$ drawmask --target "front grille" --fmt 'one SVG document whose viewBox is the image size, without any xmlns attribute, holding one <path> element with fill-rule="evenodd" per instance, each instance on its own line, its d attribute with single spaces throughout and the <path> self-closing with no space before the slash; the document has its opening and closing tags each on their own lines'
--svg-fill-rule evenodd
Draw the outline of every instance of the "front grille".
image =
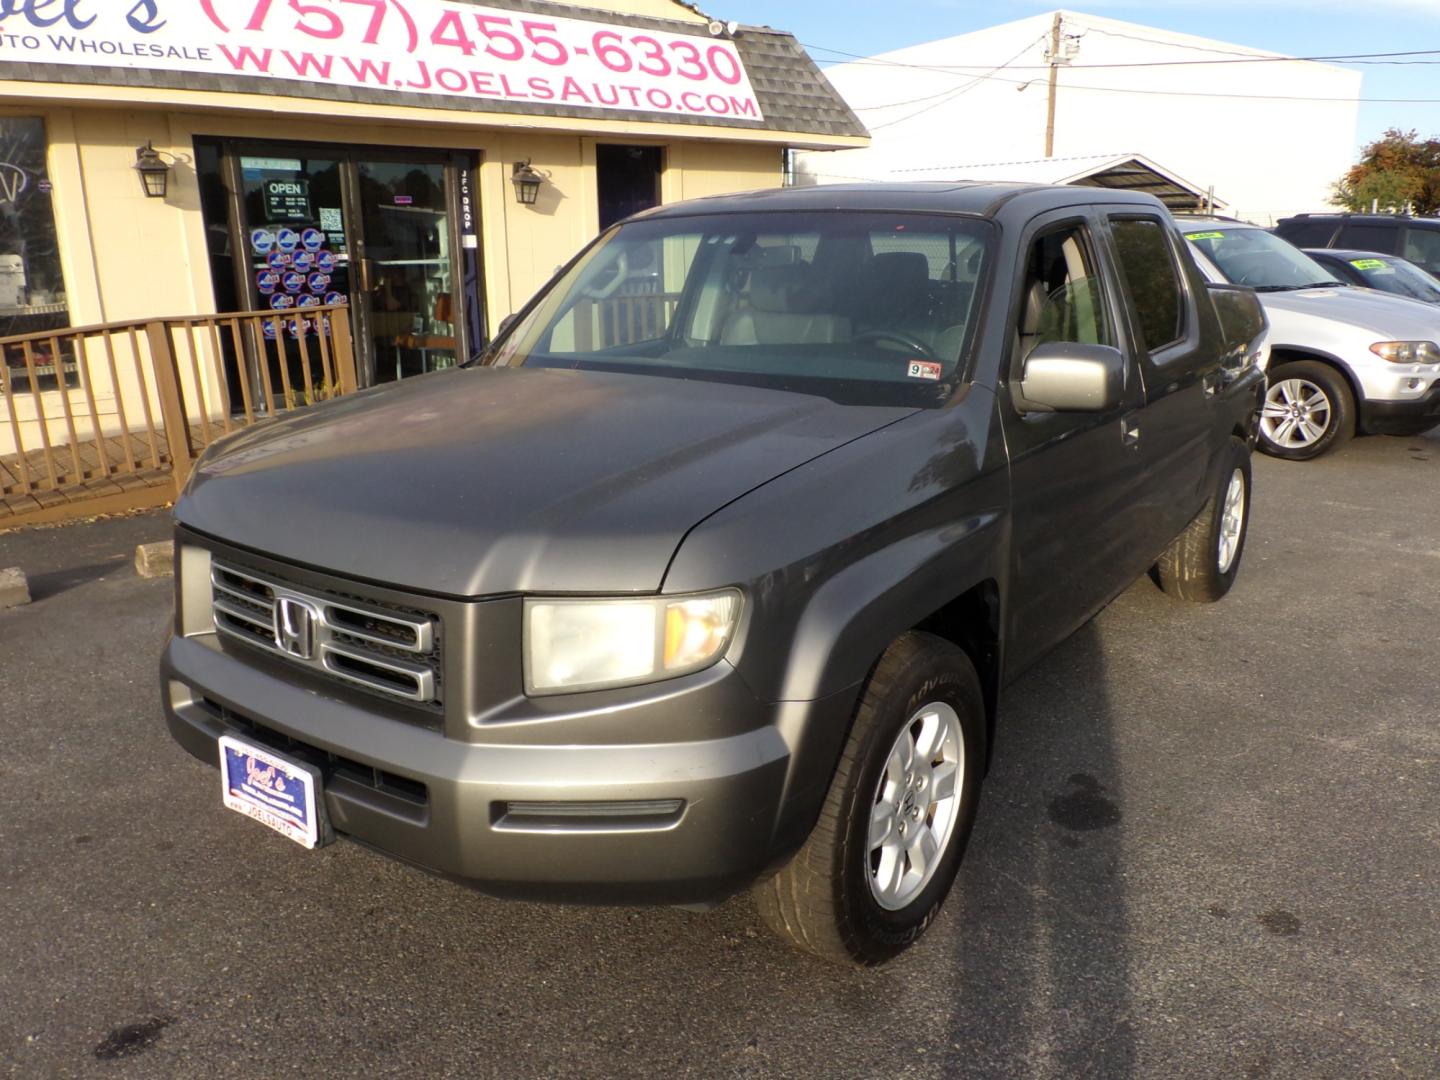
<svg viewBox="0 0 1440 1080">
<path fill-rule="evenodd" d="M 442 700 L 439 620 L 425 612 L 400 610 L 333 594 L 302 589 L 256 571 L 216 561 L 211 566 L 213 621 L 218 632 L 311 670 L 380 695 L 438 709 Z"/>
</svg>

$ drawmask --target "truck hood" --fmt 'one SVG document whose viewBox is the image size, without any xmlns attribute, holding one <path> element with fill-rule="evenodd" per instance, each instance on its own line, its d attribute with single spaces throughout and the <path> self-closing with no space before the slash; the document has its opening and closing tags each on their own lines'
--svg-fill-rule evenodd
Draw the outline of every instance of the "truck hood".
<svg viewBox="0 0 1440 1080">
<path fill-rule="evenodd" d="M 1440 308 L 1419 301 L 1374 290 L 1355 287 L 1334 287 L 1259 294 L 1274 329 L 1271 338 L 1272 344 L 1303 343 L 1283 336 L 1288 327 L 1322 320 L 1374 334 L 1373 340 L 1430 340 L 1440 342 Z"/>
<path fill-rule="evenodd" d="M 457 369 L 361 394 L 230 437 L 200 460 L 174 513 L 181 524 L 215 538 L 292 562 L 406 589 L 464 597 L 520 592 L 647 592 L 658 590 L 671 557 L 687 531 L 715 510 L 780 474 L 916 411 L 912 408 L 848 406 L 807 394 L 668 377 L 536 368 Z"/>
</svg>

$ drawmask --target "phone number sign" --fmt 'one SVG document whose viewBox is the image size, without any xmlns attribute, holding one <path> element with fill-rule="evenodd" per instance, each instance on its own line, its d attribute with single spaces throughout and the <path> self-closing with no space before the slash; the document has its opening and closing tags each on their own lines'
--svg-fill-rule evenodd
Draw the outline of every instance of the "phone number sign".
<svg viewBox="0 0 1440 1080">
<path fill-rule="evenodd" d="M 125 67 L 300 81 L 389 92 L 558 106 L 566 109 L 611 110 L 759 122 L 764 118 L 737 49 L 727 40 L 438 0 L 140 0 L 134 4 L 103 0 L 8 0 L 0 4 L 0 61 Z"/>
</svg>

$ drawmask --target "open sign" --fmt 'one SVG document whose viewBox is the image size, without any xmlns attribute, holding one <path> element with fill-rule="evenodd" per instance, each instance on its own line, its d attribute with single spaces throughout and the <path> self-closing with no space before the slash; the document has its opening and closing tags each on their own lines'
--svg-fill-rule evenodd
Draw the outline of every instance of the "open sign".
<svg viewBox="0 0 1440 1080">
<path fill-rule="evenodd" d="M 262 189 L 265 217 L 268 222 L 309 222 L 313 219 L 310 196 L 310 184 L 308 179 L 270 179 L 263 182 Z"/>
</svg>

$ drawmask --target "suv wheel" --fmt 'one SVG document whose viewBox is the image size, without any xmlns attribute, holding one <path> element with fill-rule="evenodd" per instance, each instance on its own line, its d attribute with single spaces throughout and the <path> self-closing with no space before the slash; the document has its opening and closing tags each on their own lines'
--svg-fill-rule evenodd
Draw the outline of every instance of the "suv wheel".
<svg viewBox="0 0 1440 1080">
<path fill-rule="evenodd" d="M 1297 361 L 1283 364 L 1270 371 L 1268 388 L 1260 420 L 1260 448 L 1269 455 L 1290 460 L 1309 460 L 1336 449 L 1353 435 L 1355 407 L 1352 392 L 1343 375 L 1325 364 L 1313 361 Z"/>
<path fill-rule="evenodd" d="M 980 683 L 966 653 L 933 635 L 909 631 L 890 646 L 871 675 L 816 826 L 791 863 L 754 888 L 761 918 L 783 938 L 822 958 L 843 964 L 874 965 L 892 958 L 919 938 L 935 917 L 953 882 L 974 820 L 985 754 L 985 716 Z"/>
<path fill-rule="evenodd" d="M 1172 543 L 1155 565 L 1155 576 L 1162 590 L 1179 599 L 1196 602 L 1216 602 L 1229 591 L 1238 573 L 1248 528 L 1251 480 L 1250 453 L 1244 441 L 1232 437 L 1222 462 L 1216 489 L 1200 514 Z"/>
</svg>

